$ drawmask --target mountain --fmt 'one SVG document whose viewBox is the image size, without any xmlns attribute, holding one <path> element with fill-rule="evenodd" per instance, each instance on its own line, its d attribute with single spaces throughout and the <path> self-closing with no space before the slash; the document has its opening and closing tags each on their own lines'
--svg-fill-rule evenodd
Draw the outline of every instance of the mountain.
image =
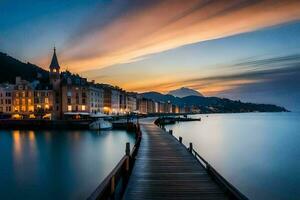
<svg viewBox="0 0 300 200">
<path fill-rule="evenodd" d="M 32 81 L 37 78 L 38 74 L 42 76 L 44 79 L 48 79 L 48 72 L 45 70 L 37 66 L 30 63 L 24 63 L 3 53 L 0 52 L 0 67 L 1 71 L 0 76 L 0 83 L 6 82 L 10 83 L 14 83 L 15 81 L 15 77 L 17 76 L 21 76 L 23 80 L 24 79 L 30 81 Z"/>
<path fill-rule="evenodd" d="M 282 107 L 270 104 L 265 104 L 245 103 L 224 98 L 213 97 L 193 96 L 187 96 L 182 98 L 167 94 L 167 95 L 162 94 L 155 92 L 149 92 L 140 94 L 145 98 L 152 99 L 156 101 L 170 102 L 175 105 L 193 107 L 199 109 L 203 113 L 228 113 L 251 112 L 286 112 L 289 111 Z"/>
<path fill-rule="evenodd" d="M 169 95 L 174 95 L 172 96 L 183 98 L 181 97 L 192 96 L 204 96 L 201 93 L 195 90 L 189 88 L 183 87 L 175 90 L 173 90 L 168 92 Z"/>
</svg>

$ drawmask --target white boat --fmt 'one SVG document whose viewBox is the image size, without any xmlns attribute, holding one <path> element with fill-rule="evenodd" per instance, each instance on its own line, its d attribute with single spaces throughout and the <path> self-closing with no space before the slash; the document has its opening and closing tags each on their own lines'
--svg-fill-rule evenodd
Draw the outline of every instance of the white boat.
<svg viewBox="0 0 300 200">
<path fill-rule="evenodd" d="M 100 118 L 99 119 L 93 122 L 89 125 L 89 128 L 92 130 L 103 130 L 112 128 L 112 123 L 108 122 L 110 121 L 105 121 L 104 119 Z"/>
</svg>

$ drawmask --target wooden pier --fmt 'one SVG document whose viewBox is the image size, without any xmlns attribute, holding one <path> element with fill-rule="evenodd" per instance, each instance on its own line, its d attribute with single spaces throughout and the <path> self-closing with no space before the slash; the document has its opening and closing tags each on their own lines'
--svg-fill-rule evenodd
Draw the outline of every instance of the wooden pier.
<svg viewBox="0 0 300 200">
<path fill-rule="evenodd" d="M 143 120 L 140 124 L 142 135 L 140 146 L 130 178 L 123 199 L 129 200 L 134 199 L 173 199 L 209 199 L 213 200 L 224 199 L 247 199 L 235 189 L 235 188 L 225 181 L 231 188 L 227 188 L 228 186 L 222 184 L 218 178 L 214 176 L 213 171 L 208 171 L 209 167 L 200 164 L 200 161 L 194 156 L 192 147 L 188 150 L 185 146 L 180 144 L 182 141 L 182 137 L 178 140 L 174 137 L 153 124 L 153 120 Z"/>
<path fill-rule="evenodd" d="M 247 198 L 241 193 L 215 170 L 203 157 L 193 149 L 192 142 L 187 149 L 182 143 L 183 137 L 177 138 L 173 136 L 172 131 L 167 132 L 154 124 L 154 117 L 141 120 L 136 126 L 136 143 L 130 153 L 129 143 L 126 144 L 126 153 L 119 163 L 91 195 L 88 199 L 91 200 L 114 199 L 137 200 L 143 199 L 147 200 L 158 199 L 168 200 L 181 199 L 218 200 L 228 199 L 239 200 L 247 200 Z"/>
</svg>

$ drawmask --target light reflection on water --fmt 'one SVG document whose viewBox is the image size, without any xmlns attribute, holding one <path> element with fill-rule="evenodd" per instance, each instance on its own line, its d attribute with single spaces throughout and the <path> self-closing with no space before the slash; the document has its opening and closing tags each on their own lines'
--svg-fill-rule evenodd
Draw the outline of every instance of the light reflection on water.
<svg viewBox="0 0 300 200">
<path fill-rule="evenodd" d="M 86 199 L 101 182 L 117 163 L 125 153 L 125 143 L 130 142 L 132 147 L 134 142 L 134 134 L 123 131 L 105 131 L 101 132 L 85 131 L 25 131 L 13 130 L 15 131 L 0 130 L 0 199 Z"/>
<path fill-rule="evenodd" d="M 197 115 L 202 118 L 202 122 L 184 122 L 166 126 L 167 129 L 172 129 L 176 137 L 183 136 L 183 144 L 187 145 L 192 142 L 195 149 L 202 156 L 228 180 L 240 190 L 244 194 L 251 199 L 286 199 L 293 200 L 300 199 L 300 148 L 299 144 L 300 140 L 300 113 L 245 113 L 243 114 L 212 114 L 207 117 L 204 115 Z"/>
</svg>

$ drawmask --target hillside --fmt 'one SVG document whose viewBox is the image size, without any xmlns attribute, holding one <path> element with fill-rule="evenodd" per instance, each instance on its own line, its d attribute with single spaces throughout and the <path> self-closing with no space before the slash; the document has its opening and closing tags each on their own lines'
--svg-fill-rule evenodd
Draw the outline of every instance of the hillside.
<svg viewBox="0 0 300 200">
<path fill-rule="evenodd" d="M 23 80 L 24 79 L 30 81 L 34 81 L 32 80 L 36 79 L 38 74 L 42 75 L 43 78 L 47 79 L 48 77 L 48 72 L 45 70 L 37 66 L 30 63 L 24 63 L 3 53 L 0 52 L 0 67 L 1 71 L 0 76 L 0 83 L 6 82 L 13 83 L 15 82 L 15 77 L 17 76 L 21 76 Z"/>
<path fill-rule="evenodd" d="M 168 94 L 166 95 L 155 92 L 148 92 L 141 95 L 146 98 L 152 99 L 156 101 L 162 101 L 166 102 L 168 101 L 175 105 L 184 106 L 193 106 L 198 108 L 204 113 L 223 113 L 246 112 L 288 112 L 285 108 L 274 105 L 266 104 L 244 103 L 240 101 L 234 101 L 229 99 L 214 97 L 193 96 L 189 96 L 181 98 L 172 96 Z"/>
</svg>

